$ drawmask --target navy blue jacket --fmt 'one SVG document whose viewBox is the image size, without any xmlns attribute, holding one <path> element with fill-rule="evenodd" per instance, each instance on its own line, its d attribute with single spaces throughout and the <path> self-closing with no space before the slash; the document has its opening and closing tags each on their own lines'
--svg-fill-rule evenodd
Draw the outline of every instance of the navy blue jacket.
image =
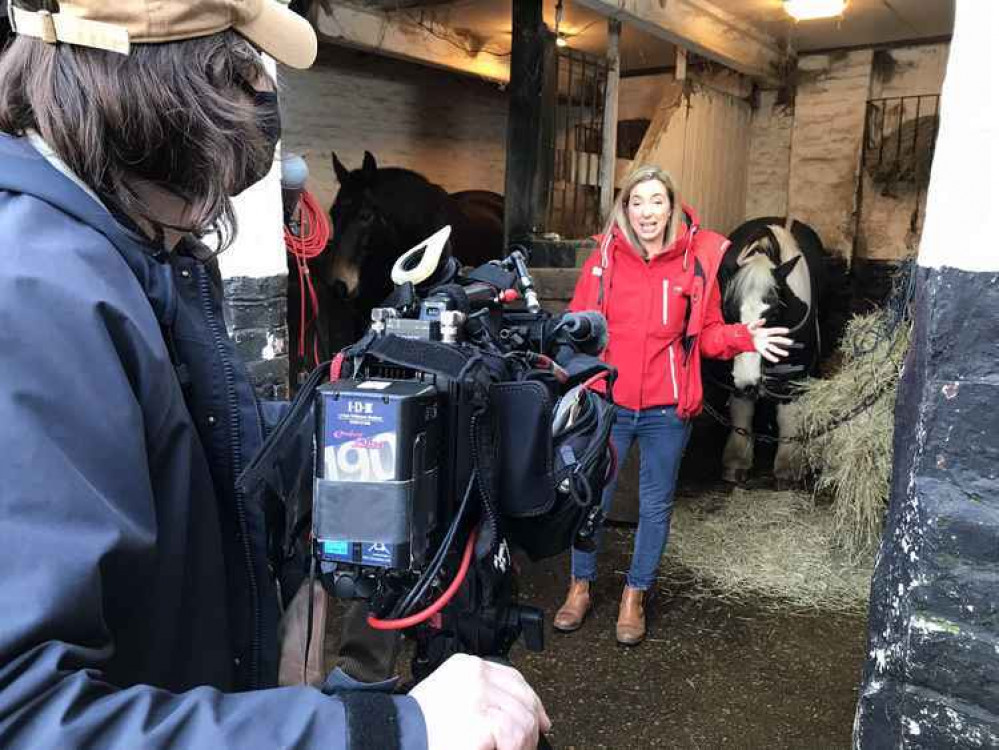
<svg viewBox="0 0 999 750">
<path fill-rule="evenodd" d="M 267 532 L 262 498 L 234 492 L 234 478 L 262 442 L 259 406 L 226 332 L 216 282 L 203 264 L 181 253 L 159 254 L 120 224 L 102 206 L 22 139 L 0 135 L 0 583 L 0 747 L 229 748 L 345 748 L 344 704 L 309 687 L 269 688 L 276 682 L 277 595 L 267 563 Z M 415 700 L 395 697 L 405 748 L 425 748 L 425 727 Z"/>
</svg>

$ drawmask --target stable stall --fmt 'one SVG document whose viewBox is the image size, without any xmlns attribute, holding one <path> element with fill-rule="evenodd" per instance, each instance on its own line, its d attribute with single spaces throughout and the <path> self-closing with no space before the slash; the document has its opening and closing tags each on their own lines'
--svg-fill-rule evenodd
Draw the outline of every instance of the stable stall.
<svg viewBox="0 0 999 750">
<path fill-rule="evenodd" d="M 677 508 L 664 588 L 676 587 L 675 572 L 693 575 L 715 594 L 758 597 L 792 609 L 854 617 L 866 609 L 870 575 L 889 489 L 894 390 L 908 342 L 912 283 L 899 285 L 920 244 L 941 113 L 941 96 L 951 43 L 954 2 L 759 0 L 372 0 L 350 3 L 302 3 L 322 38 L 319 64 L 309 72 L 284 72 L 285 150 L 304 156 L 310 171 L 308 187 L 323 209 L 332 205 L 340 185 L 330 152 L 351 170 L 360 168 L 368 151 L 380 166 L 414 170 L 449 193 L 473 190 L 503 194 L 505 239 L 531 248 L 535 281 L 548 308 L 564 307 L 623 176 L 635 165 L 652 162 L 669 169 L 706 227 L 728 234 L 760 216 L 788 226 L 792 218 L 815 231 L 839 280 L 831 301 L 842 324 L 851 313 L 872 313 L 854 321 L 822 372 L 831 377 L 807 395 L 808 412 L 785 438 L 802 443 L 819 490 L 773 486 L 764 467 L 778 448 L 775 412 L 763 410 L 742 430 L 757 435 L 757 469 L 735 490 L 715 484 L 729 422 L 730 388 L 713 389 L 684 467 L 686 483 Z M 300 261 L 291 261 L 288 329 L 274 335 L 278 360 L 294 347 L 302 321 Z M 612 517 L 628 525 L 636 519 L 637 468 L 630 462 L 623 467 L 622 498 Z M 322 296 L 323 268 L 313 260 L 307 266 Z M 305 365 L 292 364 L 292 382 Z M 828 18 L 809 17 L 824 8 Z"/>
</svg>

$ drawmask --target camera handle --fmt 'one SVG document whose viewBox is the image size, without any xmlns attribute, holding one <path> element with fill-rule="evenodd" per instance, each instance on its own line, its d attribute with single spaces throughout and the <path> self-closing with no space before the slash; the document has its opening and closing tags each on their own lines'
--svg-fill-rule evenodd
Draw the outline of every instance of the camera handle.
<svg viewBox="0 0 999 750">
<path fill-rule="evenodd" d="M 454 653 L 464 653 L 500 664 L 511 665 L 508 655 L 514 642 L 522 637 L 526 647 L 532 651 L 543 651 L 543 613 L 537 608 L 517 603 L 518 595 L 511 568 L 507 567 L 496 580 L 494 565 L 480 561 L 470 571 L 457 595 L 440 613 L 442 617 L 437 623 L 420 626 L 411 631 L 417 646 L 412 663 L 412 675 L 417 682 L 425 678 Z M 538 746 L 539 750 L 550 750 L 551 744 L 542 736 Z M 487 584 L 479 575 L 485 576 L 492 581 Z"/>
</svg>

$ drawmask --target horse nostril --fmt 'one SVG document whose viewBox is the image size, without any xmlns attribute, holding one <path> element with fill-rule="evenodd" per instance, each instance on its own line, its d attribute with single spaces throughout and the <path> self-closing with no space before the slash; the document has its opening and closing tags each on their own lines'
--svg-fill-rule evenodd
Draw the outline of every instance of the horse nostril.
<svg viewBox="0 0 999 750">
<path fill-rule="evenodd" d="M 346 299 L 348 296 L 348 290 L 347 285 L 340 279 L 333 281 L 332 286 L 332 292 L 334 297 L 338 299 Z"/>
</svg>

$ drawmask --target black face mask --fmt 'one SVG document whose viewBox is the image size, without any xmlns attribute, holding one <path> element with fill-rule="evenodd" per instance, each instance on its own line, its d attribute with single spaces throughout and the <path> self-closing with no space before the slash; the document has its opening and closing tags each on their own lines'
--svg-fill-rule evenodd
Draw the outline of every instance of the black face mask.
<svg viewBox="0 0 999 750">
<path fill-rule="evenodd" d="M 273 164 L 277 145 L 281 136 L 281 120 L 277 93 L 251 90 L 247 93 L 251 93 L 256 113 L 256 124 L 264 139 L 266 147 L 265 152 L 259 163 L 249 163 L 237 183 L 233 188 L 233 194 L 237 195 L 264 178 L 269 172 Z"/>
</svg>

